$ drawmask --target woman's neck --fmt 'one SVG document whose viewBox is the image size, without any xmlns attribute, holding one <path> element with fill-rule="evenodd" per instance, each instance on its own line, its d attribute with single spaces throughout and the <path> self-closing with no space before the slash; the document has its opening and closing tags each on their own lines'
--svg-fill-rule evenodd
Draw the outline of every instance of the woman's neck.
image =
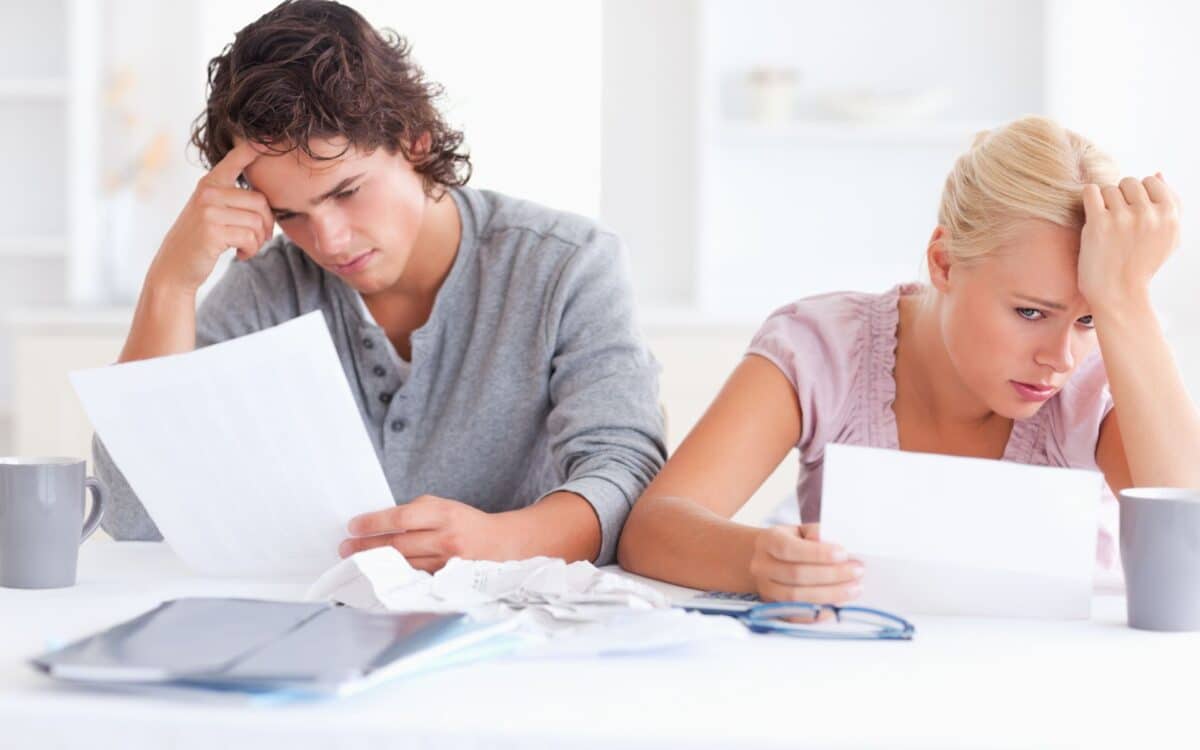
<svg viewBox="0 0 1200 750">
<path fill-rule="evenodd" d="M 909 410 L 922 415 L 922 419 L 939 432 L 951 433 L 958 429 L 984 426 L 998 419 L 1007 420 L 990 409 L 985 402 L 972 392 L 962 380 L 947 350 L 940 323 L 940 301 L 935 292 L 930 289 L 931 299 L 916 295 L 901 296 L 899 303 L 899 328 L 897 335 L 896 370 L 897 399 L 904 402 Z"/>
</svg>

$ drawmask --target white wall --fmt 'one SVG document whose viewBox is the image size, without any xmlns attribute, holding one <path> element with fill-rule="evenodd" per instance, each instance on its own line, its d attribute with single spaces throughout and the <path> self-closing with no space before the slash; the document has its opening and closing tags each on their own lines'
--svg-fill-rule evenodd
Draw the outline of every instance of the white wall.
<svg viewBox="0 0 1200 750">
<path fill-rule="evenodd" d="M 416 0 L 352 0 L 348 2 L 377 27 L 389 27 L 410 40 L 413 56 L 432 80 L 443 84 L 447 95 L 443 109 L 451 123 L 464 130 L 475 169 L 471 184 L 514 194 L 555 207 L 593 216 L 599 213 L 601 116 L 600 85 L 601 8 L 599 0 L 575 0 L 566 3 L 543 0 L 420 2 Z M 232 39 L 234 32 L 276 4 L 259 0 L 217 0 L 203 3 L 203 47 L 211 56 Z M 203 98 L 196 96 L 197 112 Z"/>
<path fill-rule="evenodd" d="M 1124 172 L 1141 177 L 1160 171 L 1183 199 L 1181 246 L 1156 278 L 1153 286 L 1155 299 L 1194 397 L 1200 400 L 1200 298 L 1195 294 L 1200 275 L 1200 204 L 1200 138 L 1196 137 L 1200 114 L 1200 97 L 1195 92 L 1195 76 L 1200 70 L 1200 49 L 1194 32 L 1200 28 L 1200 5 L 1159 0 L 1131 3 L 1113 1 L 1058 0 L 1050 5 L 1048 34 L 1059 40 L 1051 68 L 1056 71 L 1049 95 L 1050 114 L 1084 134 L 1114 155 Z"/>
<path fill-rule="evenodd" d="M 454 125 L 464 130 L 474 166 L 472 185 L 518 195 L 563 209 L 594 216 L 600 212 L 600 135 L 602 125 L 600 95 L 600 3 L 596 0 L 562 3 L 534 0 L 491 3 L 474 0 L 446 3 L 387 0 L 351 2 L 376 27 L 390 27 L 411 40 L 414 57 L 432 80 L 445 86 L 444 112 Z M 149 0 L 107 0 L 103 38 L 106 83 L 119 71 L 133 70 L 135 82 L 127 109 L 137 113 L 137 123 L 125 123 L 106 110 L 104 143 L 115 152 L 103 156 L 102 171 L 121 170 L 155 132 L 168 135 L 170 162 L 129 210 L 132 217 L 119 242 L 105 244 L 104 266 L 113 277 L 104 282 L 117 302 L 132 302 L 154 251 L 203 172 L 187 141 L 192 122 L 204 106 L 207 61 L 231 42 L 237 31 L 275 6 L 274 0 L 221 0 L 160 3 Z M 113 217 L 120 209 L 110 203 L 101 212 Z"/>
<path fill-rule="evenodd" d="M 696 180 L 696 127 L 697 3 L 692 0 L 606 0 L 603 5 L 603 125 L 601 219 L 624 239 L 630 252 L 637 298 L 642 307 L 683 306 L 694 298 L 694 271 Z"/>
</svg>

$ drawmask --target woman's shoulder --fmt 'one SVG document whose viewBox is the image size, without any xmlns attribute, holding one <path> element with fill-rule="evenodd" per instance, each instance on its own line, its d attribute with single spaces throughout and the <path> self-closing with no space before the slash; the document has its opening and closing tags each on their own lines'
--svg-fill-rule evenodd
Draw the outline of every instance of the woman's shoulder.
<svg viewBox="0 0 1200 750">
<path fill-rule="evenodd" d="M 903 284 L 883 293 L 837 292 L 802 298 L 780 308 L 770 315 L 751 342 L 748 353 L 769 359 L 788 379 L 794 388 L 802 414 L 801 451 L 819 453 L 826 442 L 845 436 L 847 430 L 868 430 L 877 401 L 883 404 L 894 391 L 893 371 L 900 296 L 912 290 Z"/>
<path fill-rule="evenodd" d="M 752 340 L 751 352 L 769 354 L 774 358 L 793 360 L 801 359 L 812 364 L 832 365 L 860 358 L 872 347 L 873 339 L 880 338 L 894 344 L 898 311 L 898 298 L 908 287 L 899 286 L 882 294 L 856 291 L 842 291 L 809 296 L 794 301 L 777 309 L 769 315 Z"/>
</svg>

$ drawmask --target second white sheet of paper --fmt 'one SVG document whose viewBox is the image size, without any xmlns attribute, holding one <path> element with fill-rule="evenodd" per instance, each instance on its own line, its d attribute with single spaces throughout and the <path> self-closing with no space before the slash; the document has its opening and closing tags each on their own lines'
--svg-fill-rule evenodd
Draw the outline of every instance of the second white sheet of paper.
<svg viewBox="0 0 1200 750">
<path fill-rule="evenodd" d="M 338 561 L 337 547 L 352 516 L 394 506 L 391 493 L 333 345 L 323 314 L 315 311 L 272 328 L 188 353 L 72 373 L 70 378 L 98 435 L 167 541 L 189 567 L 206 574 L 265 577 L 314 576 Z"/>
<path fill-rule="evenodd" d="M 978 459 L 833 444 L 826 447 L 821 510 L 821 538 L 842 544 L 850 554 L 867 564 L 859 603 L 893 609 L 899 613 L 1062 618 L 1087 618 L 1090 612 L 1102 476 L 1096 472 Z"/>
</svg>

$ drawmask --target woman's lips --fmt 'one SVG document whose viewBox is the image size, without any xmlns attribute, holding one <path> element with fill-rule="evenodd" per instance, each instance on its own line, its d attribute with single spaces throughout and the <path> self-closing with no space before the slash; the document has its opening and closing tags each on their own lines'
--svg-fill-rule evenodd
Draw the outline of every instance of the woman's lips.
<svg viewBox="0 0 1200 750">
<path fill-rule="evenodd" d="M 1050 386 L 1043 386 L 1016 381 L 1009 381 L 1018 395 L 1023 400 L 1034 402 L 1043 402 L 1049 399 L 1057 392 L 1057 388 Z"/>
<path fill-rule="evenodd" d="M 332 267 L 336 273 L 343 274 L 349 274 L 357 272 L 366 266 L 374 256 L 377 251 L 373 249 L 365 252 L 344 264 L 336 264 Z"/>
</svg>

